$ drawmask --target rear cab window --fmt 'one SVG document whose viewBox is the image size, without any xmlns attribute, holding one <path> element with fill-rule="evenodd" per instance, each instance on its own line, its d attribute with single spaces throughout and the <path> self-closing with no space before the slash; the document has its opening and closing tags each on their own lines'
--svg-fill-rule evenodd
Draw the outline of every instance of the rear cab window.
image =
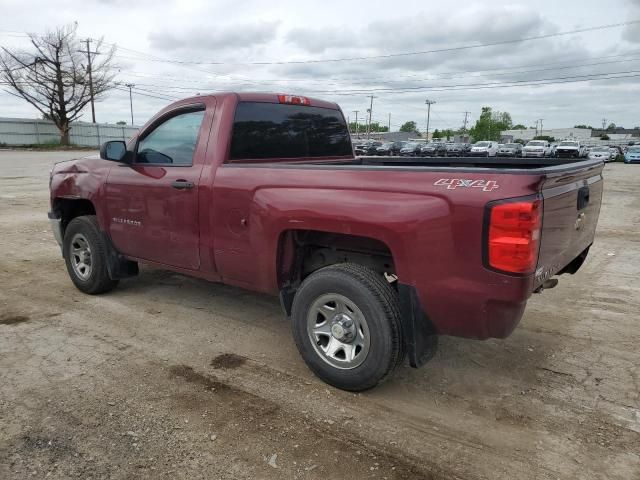
<svg viewBox="0 0 640 480">
<path fill-rule="evenodd" d="M 236 162 L 252 160 L 261 160 L 312 159 L 320 157 L 353 157 L 353 151 L 347 126 L 341 111 L 334 109 L 302 105 L 256 102 L 238 102 L 235 113 L 229 157 L 229 162 Z"/>
</svg>

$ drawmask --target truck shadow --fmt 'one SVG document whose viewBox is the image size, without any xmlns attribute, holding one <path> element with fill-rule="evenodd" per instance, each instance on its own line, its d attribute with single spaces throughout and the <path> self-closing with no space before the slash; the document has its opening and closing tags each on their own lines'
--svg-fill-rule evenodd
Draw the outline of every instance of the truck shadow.
<svg viewBox="0 0 640 480">
<path fill-rule="evenodd" d="M 452 396 L 464 397 L 472 391 L 499 396 L 507 391 L 523 395 L 540 385 L 541 377 L 547 377 L 552 370 L 547 364 L 558 348 L 562 339 L 555 335 L 542 334 L 525 328 L 529 322 L 526 317 L 509 339 L 481 341 L 441 336 L 438 352 L 432 360 L 420 369 L 410 368 L 407 363 L 400 367 L 389 380 L 372 391 L 371 395 L 378 396 L 378 392 L 388 394 L 394 391 L 405 395 L 411 393 L 423 395 L 429 392 L 446 392 Z M 139 276 L 122 282 L 115 294 L 127 296 L 144 296 L 153 301 L 154 308 L 160 314 L 164 308 L 178 305 L 184 309 L 206 314 L 216 318 L 222 316 L 225 320 L 266 330 L 273 336 L 279 337 L 279 341 L 267 344 L 281 353 L 284 348 L 291 357 L 286 365 L 273 365 L 275 369 L 281 368 L 294 369 L 294 374 L 311 378 L 313 374 L 307 370 L 292 341 L 288 322 L 276 297 L 252 292 L 238 288 L 185 276 L 176 273 L 143 266 Z M 569 377 L 561 379 L 566 383 Z"/>
</svg>

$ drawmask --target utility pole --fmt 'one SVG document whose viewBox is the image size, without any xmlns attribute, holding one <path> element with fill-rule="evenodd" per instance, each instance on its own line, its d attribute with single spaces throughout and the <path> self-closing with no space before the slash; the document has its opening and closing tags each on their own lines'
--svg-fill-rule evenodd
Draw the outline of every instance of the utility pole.
<svg viewBox="0 0 640 480">
<path fill-rule="evenodd" d="M 87 68 L 88 72 L 89 80 L 89 84 L 90 100 L 92 116 L 92 123 L 96 123 L 95 113 L 94 98 L 94 94 L 92 78 L 92 73 L 91 56 L 90 47 L 91 39 L 87 38 L 86 41 L 86 50 L 88 62 Z"/>
<path fill-rule="evenodd" d="M 358 136 L 358 115 L 359 111 L 355 110 L 357 111 L 353 111 L 355 114 L 355 131 L 356 139 Z"/>
<path fill-rule="evenodd" d="M 606 128 L 606 123 L 607 119 L 605 118 L 603 118 L 602 121 L 602 130 L 604 131 Z"/>
<path fill-rule="evenodd" d="M 136 86 L 134 85 L 136 84 L 128 83 L 124 85 L 129 88 L 130 103 L 131 123 L 132 127 L 134 124 L 133 110 L 132 101 L 132 88 Z"/>
<path fill-rule="evenodd" d="M 371 104 L 368 109 L 367 107 L 367 111 L 369 114 L 369 123 L 367 123 L 367 140 L 369 140 L 369 136 L 371 133 L 371 116 L 373 113 L 373 99 L 377 97 L 372 96 L 374 95 L 368 95 L 371 100 Z"/>
<path fill-rule="evenodd" d="M 373 94 L 369 96 L 370 100 L 370 107 L 368 110 L 369 115 L 367 127 L 367 139 L 371 138 L 370 137 L 370 132 L 372 113 L 373 103 L 373 99 L 376 98 Z"/>
<path fill-rule="evenodd" d="M 539 135 L 542 135 L 543 133 L 543 119 L 538 119 L 540 123 L 540 128 Z"/>
<path fill-rule="evenodd" d="M 388 116 L 388 132 L 391 132 L 391 113 L 389 113 Z"/>
<path fill-rule="evenodd" d="M 469 116 L 471 112 L 465 111 L 464 114 L 465 114 L 463 126 L 463 132 L 466 133 L 468 120 L 468 116 Z"/>
<path fill-rule="evenodd" d="M 429 133 L 430 115 L 430 111 L 431 105 L 436 103 L 437 102 L 428 99 L 425 101 L 425 105 L 426 103 L 428 107 L 427 117 L 426 136 L 426 140 L 428 143 L 429 139 Z"/>
</svg>

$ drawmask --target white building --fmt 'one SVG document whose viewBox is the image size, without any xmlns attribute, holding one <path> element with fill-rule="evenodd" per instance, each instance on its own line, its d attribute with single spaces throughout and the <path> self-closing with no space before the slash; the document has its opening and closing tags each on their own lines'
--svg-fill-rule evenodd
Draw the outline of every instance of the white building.
<svg viewBox="0 0 640 480">
<path fill-rule="evenodd" d="M 526 141 L 532 140 L 536 136 L 549 136 L 553 137 L 557 140 L 569 139 L 582 140 L 587 140 L 591 139 L 592 133 L 592 129 L 578 128 L 562 128 L 558 129 L 547 129 L 539 130 L 533 129 L 511 130 L 502 131 L 501 136 L 505 141 L 508 140 L 513 141 L 519 139 Z"/>
</svg>

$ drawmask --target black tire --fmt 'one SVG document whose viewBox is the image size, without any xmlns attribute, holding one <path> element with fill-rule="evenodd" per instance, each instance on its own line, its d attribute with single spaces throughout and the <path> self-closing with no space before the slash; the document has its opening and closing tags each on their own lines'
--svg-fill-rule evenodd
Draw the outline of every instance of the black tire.
<svg viewBox="0 0 640 480">
<path fill-rule="evenodd" d="M 96 217 L 91 215 L 73 218 L 65 230 L 63 244 L 63 254 L 69 275 L 75 286 L 81 291 L 88 294 L 98 294 L 108 292 L 117 286 L 118 280 L 111 279 L 108 272 L 107 263 L 108 245 L 106 245 L 101 235 Z M 80 238 L 85 239 L 90 251 L 90 260 L 91 266 L 86 278 L 83 278 L 74 266 L 74 257 L 71 253 L 73 246 L 73 241 Z"/>
<path fill-rule="evenodd" d="M 327 383 L 341 389 L 351 391 L 362 391 L 372 388 L 389 376 L 396 367 L 401 364 L 404 358 L 399 302 L 397 293 L 383 276 L 368 268 L 355 264 L 345 263 L 322 268 L 306 278 L 296 293 L 292 308 L 292 327 L 294 339 L 301 355 L 309 368 L 321 379 Z M 308 318 L 313 304 L 324 295 L 336 295 L 344 296 L 360 310 L 366 320 L 370 341 L 367 354 L 361 364 L 349 369 L 341 369 L 330 364 L 317 350 L 319 343 L 313 344 L 308 328 Z"/>
</svg>

